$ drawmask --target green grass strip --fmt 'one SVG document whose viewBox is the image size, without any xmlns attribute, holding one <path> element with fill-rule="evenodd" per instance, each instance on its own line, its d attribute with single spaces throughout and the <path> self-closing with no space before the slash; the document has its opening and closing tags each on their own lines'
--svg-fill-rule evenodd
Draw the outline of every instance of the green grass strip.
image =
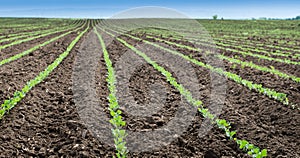
<svg viewBox="0 0 300 158">
<path fill-rule="evenodd" d="M 0 50 L 2 50 L 3 49 L 14 45 L 23 43 L 29 41 L 39 38 L 47 36 L 53 34 L 66 31 L 69 30 L 76 28 L 74 27 L 72 28 L 68 27 L 66 28 L 60 29 L 56 31 L 55 30 L 51 30 L 51 32 L 48 32 L 44 34 L 32 37 L 25 39 L 20 40 L 13 42 L 12 43 L 1 46 L 0 45 Z"/>
<path fill-rule="evenodd" d="M 6 113 L 13 108 L 16 104 L 22 100 L 31 89 L 40 83 L 57 67 L 69 54 L 72 49 L 84 34 L 88 31 L 89 27 L 88 27 L 78 35 L 69 45 L 65 51 L 61 54 L 60 54 L 58 58 L 43 71 L 39 73 L 36 77 L 28 82 L 27 83 L 22 89 L 21 91 L 15 91 L 13 97 L 4 101 L 5 102 L 1 105 L 0 116 L 0 120 L 2 119 L 5 114 Z"/>
<path fill-rule="evenodd" d="M 108 88 L 110 92 L 109 97 L 108 95 L 109 104 L 109 108 L 110 114 L 113 118 L 109 121 L 114 127 L 114 129 L 112 129 L 112 133 L 114 137 L 114 142 L 116 150 L 117 151 L 116 156 L 119 158 L 125 158 L 128 152 L 126 146 L 125 138 L 127 134 L 126 135 L 126 131 L 122 129 L 126 124 L 126 122 L 122 120 L 121 111 L 120 109 L 119 111 L 119 106 L 116 95 L 116 89 L 115 85 L 116 81 L 116 78 L 113 66 L 108 53 L 104 42 L 101 36 L 97 31 L 96 27 L 95 26 L 94 31 L 97 35 L 101 45 L 104 56 L 104 58 L 108 72 L 108 76 L 106 80 L 108 83 Z"/>
<path fill-rule="evenodd" d="M 256 84 L 251 81 L 250 81 L 243 79 L 238 75 L 224 70 L 220 68 L 216 68 L 208 64 L 206 64 L 188 56 L 176 51 L 166 48 L 154 43 L 150 42 L 146 40 L 142 40 L 141 38 L 138 38 L 128 34 L 123 34 L 125 35 L 136 40 L 142 41 L 148 44 L 161 49 L 170 53 L 181 57 L 197 65 L 208 69 L 213 72 L 223 75 L 228 78 L 239 84 L 240 84 L 246 87 L 251 90 L 253 89 L 254 90 L 269 97 L 279 101 L 286 105 L 290 104 L 289 103 L 289 101 L 287 97 L 287 94 L 283 93 L 276 92 L 275 90 L 267 88 L 265 88 L 260 84 Z"/>
<path fill-rule="evenodd" d="M 29 54 L 38 49 L 41 47 L 45 46 L 61 38 L 66 36 L 67 35 L 71 33 L 79 30 L 83 28 L 85 26 L 81 26 L 81 27 L 76 29 L 63 34 L 59 36 L 53 38 L 41 44 L 35 46 L 21 53 L 15 55 L 11 57 L 5 59 L 1 61 L 0 62 L 0 66 L 1 66 L 8 63 L 16 60 L 24 56 Z"/>
<path fill-rule="evenodd" d="M 122 39 L 118 38 L 116 38 L 117 40 L 140 56 L 148 63 L 154 67 L 152 68 L 154 68 L 167 78 L 167 81 L 179 91 L 181 95 L 183 95 L 188 102 L 194 106 L 198 108 L 198 110 L 203 116 L 204 117 L 210 119 L 211 123 L 213 124 L 217 124 L 217 125 L 220 129 L 224 130 L 227 137 L 234 141 L 238 144 L 240 149 L 247 151 L 247 155 L 248 154 L 256 158 L 260 158 L 268 156 L 267 155 L 267 150 L 265 149 L 262 150 L 258 147 L 257 147 L 245 140 L 240 140 L 233 136 L 235 136 L 237 131 L 233 131 L 229 130 L 231 129 L 230 123 L 223 119 L 217 119 L 214 115 L 210 113 L 208 109 L 204 108 L 203 105 L 202 101 L 193 98 L 190 91 L 185 88 L 185 87 L 178 83 L 171 73 L 167 71 L 164 67 L 160 66 L 154 61 L 150 58 L 144 53 L 140 51 Z M 114 37 L 114 35 L 110 33 L 105 31 L 105 32 Z"/>
</svg>

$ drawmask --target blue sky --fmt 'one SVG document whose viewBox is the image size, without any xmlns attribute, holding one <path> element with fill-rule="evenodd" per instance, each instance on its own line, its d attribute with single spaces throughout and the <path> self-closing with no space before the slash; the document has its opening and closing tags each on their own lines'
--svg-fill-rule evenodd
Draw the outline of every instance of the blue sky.
<svg viewBox="0 0 300 158">
<path fill-rule="evenodd" d="M 192 18 L 211 18 L 213 14 L 229 19 L 237 19 L 266 17 L 277 18 L 285 18 L 294 17 L 300 14 L 300 0 L 243 0 L 209 0 L 205 1 L 201 0 L 148 0 L 150 1 L 142 0 L 108 0 L 104 1 L 98 0 L 0 0 L 0 17 L 52 17 L 75 18 L 108 18 L 121 11 L 136 7 L 149 6 L 157 6 L 171 8 L 179 11 Z"/>
</svg>

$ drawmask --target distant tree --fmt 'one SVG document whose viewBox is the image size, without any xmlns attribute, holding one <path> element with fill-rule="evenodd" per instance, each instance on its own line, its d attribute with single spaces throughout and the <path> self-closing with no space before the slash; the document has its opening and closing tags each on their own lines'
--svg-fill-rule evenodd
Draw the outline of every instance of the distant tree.
<svg viewBox="0 0 300 158">
<path fill-rule="evenodd" d="M 265 17 L 260 17 L 259 20 L 267 20 L 267 18 Z"/>
<path fill-rule="evenodd" d="M 221 19 L 222 20 L 224 20 L 223 16 Z"/>
<path fill-rule="evenodd" d="M 218 16 L 219 15 L 214 15 L 213 18 L 215 20 L 217 20 Z"/>
</svg>

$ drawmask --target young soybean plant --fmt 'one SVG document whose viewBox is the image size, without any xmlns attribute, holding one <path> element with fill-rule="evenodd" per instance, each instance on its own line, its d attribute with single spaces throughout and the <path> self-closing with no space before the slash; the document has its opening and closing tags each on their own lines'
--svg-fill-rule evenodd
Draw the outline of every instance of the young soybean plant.
<svg viewBox="0 0 300 158">
<path fill-rule="evenodd" d="M 231 126 L 229 125 L 231 124 L 226 122 L 228 121 L 221 119 L 216 119 L 216 122 L 219 128 L 224 130 L 226 134 L 226 136 L 230 138 L 230 140 L 234 140 L 239 146 L 239 148 L 247 152 L 247 154 L 253 157 L 254 158 L 262 158 L 267 156 L 267 150 L 265 149 L 262 150 L 254 145 L 245 140 L 240 140 L 236 138 L 232 137 L 236 134 L 236 131 L 230 131 Z"/>
<path fill-rule="evenodd" d="M 111 60 L 110 60 L 108 52 L 107 52 L 105 44 L 101 36 L 97 31 L 96 27 L 95 26 L 94 31 L 97 35 L 101 45 L 103 52 L 104 58 L 108 72 L 108 76 L 106 80 L 108 84 L 108 86 L 110 93 L 108 97 L 109 103 L 109 108 L 110 114 L 113 118 L 109 121 L 114 127 L 114 129 L 112 129 L 112 135 L 113 133 L 115 147 L 117 151 L 116 156 L 119 158 L 124 158 L 126 157 L 128 152 L 127 149 L 125 139 L 126 135 L 127 135 L 125 130 L 121 130 L 126 124 L 126 122 L 122 120 L 121 112 L 119 109 L 119 107 L 116 95 L 116 89 L 115 85 L 116 81 L 115 73 L 113 68 Z"/>
</svg>

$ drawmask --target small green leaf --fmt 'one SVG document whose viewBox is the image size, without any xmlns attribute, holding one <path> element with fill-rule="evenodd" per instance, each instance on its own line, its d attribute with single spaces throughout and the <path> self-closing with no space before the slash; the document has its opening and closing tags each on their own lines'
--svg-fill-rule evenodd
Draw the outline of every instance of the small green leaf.
<svg viewBox="0 0 300 158">
<path fill-rule="evenodd" d="M 247 148 L 249 149 L 247 150 L 250 150 L 254 148 L 254 145 L 253 144 L 249 144 Z"/>
<path fill-rule="evenodd" d="M 117 110 L 117 112 L 116 113 L 120 115 L 122 114 L 122 111 L 121 110 Z"/>
<path fill-rule="evenodd" d="M 111 116 L 115 116 L 116 113 L 112 110 L 111 109 L 110 114 Z"/>
<path fill-rule="evenodd" d="M 253 153 L 250 151 L 248 151 L 247 154 L 251 156 Z"/>
<path fill-rule="evenodd" d="M 258 154 L 260 151 L 259 147 L 258 149 L 256 146 L 253 150 L 254 153 Z"/>
<path fill-rule="evenodd" d="M 120 125 L 123 126 L 127 125 L 126 124 L 126 122 L 125 121 L 121 121 Z"/>
<path fill-rule="evenodd" d="M 262 157 L 266 157 L 267 155 L 267 150 L 265 149 L 264 148 L 261 152 Z"/>
<path fill-rule="evenodd" d="M 236 133 L 236 131 L 231 131 L 230 134 L 231 139 Z"/>
</svg>

